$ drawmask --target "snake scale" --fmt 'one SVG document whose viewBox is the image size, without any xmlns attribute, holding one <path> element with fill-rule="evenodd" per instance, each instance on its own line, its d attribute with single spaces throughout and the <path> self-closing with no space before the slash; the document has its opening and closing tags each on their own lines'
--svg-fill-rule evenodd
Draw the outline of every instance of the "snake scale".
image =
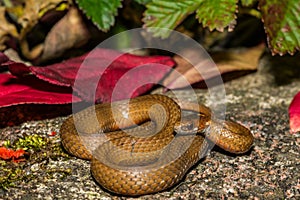
<svg viewBox="0 0 300 200">
<path fill-rule="evenodd" d="M 253 137 L 249 130 L 243 126 L 233 122 L 214 119 L 209 108 L 201 104 L 183 103 L 177 103 L 172 99 L 163 95 L 147 95 L 134 98 L 129 101 L 125 100 L 112 103 L 99 104 L 92 108 L 88 108 L 73 115 L 66 119 L 62 125 L 60 131 L 62 143 L 65 149 L 71 154 L 83 159 L 91 160 L 91 172 L 98 183 L 107 190 L 117 194 L 135 196 L 158 192 L 170 188 L 181 180 L 187 171 L 205 155 L 210 146 L 214 143 L 227 151 L 238 154 L 249 150 L 253 142 Z M 192 111 L 194 112 L 181 121 L 181 109 Z M 91 115 L 93 108 L 96 115 Z"/>
</svg>

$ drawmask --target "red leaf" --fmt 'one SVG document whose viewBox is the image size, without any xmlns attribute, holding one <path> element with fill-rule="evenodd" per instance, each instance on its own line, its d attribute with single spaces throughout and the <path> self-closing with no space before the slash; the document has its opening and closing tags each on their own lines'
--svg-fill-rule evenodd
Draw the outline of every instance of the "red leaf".
<svg viewBox="0 0 300 200">
<path fill-rule="evenodd" d="M 19 158 L 22 157 L 23 157 L 26 152 L 23 150 L 22 149 L 16 150 L 9 149 L 5 147 L 0 147 L 0 158 L 6 160 L 10 160 L 11 158 L 14 162 L 18 162 L 24 160 Z"/>
<path fill-rule="evenodd" d="M 291 104 L 290 105 L 289 109 L 290 125 L 291 133 L 294 133 L 300 131 L 300 91 L 294 98 Z"/>
<path fill-rule="evenodd" d="M 14 151 L 10 149 L 4 148 L 6 147 L 0 147 L 0 158 L 5 160 L 10 159 L 13 157 L 13 153 Z"/>
<path fill-rule="evenodd" d="M 30 75 L 22 78 L 18 78 L 9 74 L 0 74 L 0 107 L 27 103 L 44 104 L 63 104 L 72 102 L 72 96 L 71 89 L 66 87 L 62 87 L 56 86 L 40 80 L 35 77 L 36 76 Z M 75 102 L 81 100 L 78 98 L 74 97 Z"/>
<path fill-rule="evenodd" d="M 74 91 L 83 99 L 90 102 L 97 100 L 104 102 L 110 101 L 115 87 L 119 80 L 126 80 L 118 91 L 114 93 L 114 100 L 138 96 L 148 91 L 153 85 L 158 83 L 171 68 L 175 63 L 170 57 L 164 56 L 138 56 L 129 54 L 125 54 L 112 50 L 98 48 L 88 54 L 67 60 L 61 63 L 58 63 L 44 67 L 36 67 L 32 66 L 28 69 L 37 77 L 50 83 L 62 86 L 72 86 Z M 19 76 L 28 73 L 22 67 L 10 64 L 9 68 L 12 73 Z M 125 74 L 129 72 L 135 72 L 132 74 Z M 140 85 L 143 83 L 148 83 L 144 85 Z M 97 80 L 101 77 L 100 81 Z"/>
</svg>

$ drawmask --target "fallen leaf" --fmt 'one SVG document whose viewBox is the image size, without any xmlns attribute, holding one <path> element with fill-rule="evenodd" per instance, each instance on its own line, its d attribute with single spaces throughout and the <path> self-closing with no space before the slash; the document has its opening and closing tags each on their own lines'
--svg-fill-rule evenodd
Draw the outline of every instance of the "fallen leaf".
<svg viewBox="0 0 300 200">
<path fill-rule="evenodd" d="M 95 99 L 90 97 L 96 92 L 96 97 L 105 102 L 110 101 L 114 87 L 121 77 L 126 82 L 121 85 L 120 93 L 117 93 L 117 98 L 127 98 L 131 94 L 135 96 L 145 93 L 161 80 L 164 75 L 168 72 L 175 63 L 170 57 L 162 56 L 150 56 L 146 57 L 127 54 L 120 54 L 120 52 L 106 49 L 98 49 L 87 58 L 88 54 L 44 67 L 28 66 L 23 63 L 10 60 L 6 55 L 0 52 L 0 67 L 8 68 L 12 74 L 0 74 L 0 127 L 17 125 L 26 121 L 33 120 L 38 120 L 70 114 L 72 109 L 70 103 L 84 104 L 82 108 L 86 105 L 83 100 L 94 102 Z M 77 72 L 83 63 L 85 59 L 87 66 L 79 77 L 81 83 L 81 87 L 74 87 L 74 83 L 77 77 Z M 93 82 L 100 86 L 94 91 L 89 90 L 91 82 Z M 142 81 L 147 85 L 136 88 L 137 84 Z M 98 78 L 98 74 L 103 75 L 99 83 L 94 80 Z M 72 87 L 80 96 L 76 95 L 72 96 Z M 132 70 L 137 73 L 133 75 L 125 75 Z M 104 70 L 107 65 L 109 65 L 108 69 Z"/>
<path fill-rule="evenodd" d="M 24 104 L 31 104 L 29 103 L 38 104 L 64 104 L 72 102 L 72 93 L 71 88 L 65 87 L 56 86 L 40 80 L 36 77 L 32 75 L 27 76 L 22 78 L 18 78 L 10 74 L 0 74 L 0 107 L 4 107 L 13 105 Z M 81 101 L 79 97 L 74 97 L 73 100 L 75 103 Z"/>
<path fill-rule="evenodd" d="M 23 15 L 19 16 L 16 22 L 20 27 L 20 33 L 18 38 L 20 46 L 20 50 L 22 51 L 22 55 L 28 59 L 33 60 L 40 56 L 43 51 L 44 47 L 43 41 L 32 46 L 33 41 L 28 41 L 29 36 L 33 31 L 33 30 L 38 24 L 45 15 L 52 11 L 58 10 L 63 11 L 67 10 L 70 5 L 72 5 L 72 1 L 68 0 L 49 0 L 45 1 L 41 0 L 29 0 L 24 2 Z M 44 25 L 44 29 L 50 25 L 48 24 Z M 36 33 L 34 39 L 39 35 Z M 38 41 L 34 41 L 35 43 Z"/>
<path fill-rule="evenodd" d="M 10 74 L 2 73 L 0 76 L 0 127 L 12 126 L 17 125 L 26 121 L 46 119 L 71 114 L 70 102 L 78 102 L 82 100 L 76 96 L 72 97 L 72 89 L 67 87 L 61 87 L 54 85 L 48 83 L 39 79 L 33 75 L 27 75 L 24 77 L 16 77 Z M 29 68 L 25 64 L 12 61 L 5 55 L 0 52 L 0 67 L 14 66 L 14 69 L 19 69 L 15 72 L 21 76 L 30 72 Z"/>
<path fill-rule="evenodd" d="M 170 89 L 174 89 L 183 88 L 189 85 L 195 86 L 195 84 L 199 85 L 205 80 L 211 79 L 221 74 L 224 75 L 228 74 L 232 72 L 244 72 L 255 71 L 257 68 L 259 59 L 265 47 L 264 45 L 260 45 L 249 49 L 242 50 L 228 50 L 220 52 L 213 53 L 210 55 L 218 68 L 216 70 L 214 63 L 204 54 L 193 56 L 198 53 L 192 50 L 186 52 L 185 54 L 189 60 L 193 60 L 193 57 L 198 57 L 203 59 L 195 66 L 194 66 L 185 59 L 177 55 L 173 58 L 177 64 L 175 68 L 176 72 L 171 72 L 170 75 L 162 82 Z"/>
<path fill-rule="evenodd" d="M 27 75 L 31 73 L 42 80 L 55 85 L 60 86 L 72 87 L 73 89 L 81 99 L 90 102 L 110 102 L 113 94 L 114 94 L 114 100 L 118 100 L 126 98 L 135 97 L 148 91 L 164 77 L 175 64 L 171 58 L 166 56 L 138 56 L 127 53 L 123 54 L 117 51 L 106 49 L 100 49 L 98 48 L 90 53 L 64 61 L 60 63 L 56 63 L 45 67 L 27 66 L 21 63 L 17 63 L 10 61 L 2 63 L 8 66 L 10 71 L 12 74 L 23 78 L 25 84 L 28 77 L 33 78 Z M 124 81 L 118 91 L 114 91 L 115 87 L 120 80 Z M 81 70 L 79 75 L 78 72 L 79 68 Z M 11 104 L 13 103 L 6 102 L 6 104 Z M 43 87 L 38 88 L 43 90 Z M 46 99 L 48 97 L 44 94 Z M 132 74 L 129 72 L 135 72 Z M 77 84 L 75 86 L 75 80 Z"/>
<path fill-rule="evenodd" d="M 90 38 L 90 34 L 78 10 L 73 6 L 64 17 L 54 25 L 50 31 L 47 35 L 44 44 L 43 53 L 35 61 L 35 63 L 39 63 L 44 62 L 51 59 L 59 57 L 67 50 L 78 47 L 85 44 Z"/>
<path fill-rule="evenodd" d="M 22 158 L 26 152 L 25 151 L 21 149 L 15 150 L 4 147 L 0 147 L 0 158 L 4 160 L 12 160 L 12 161 L 17 163 L 26 160 Z"/>
<path fill-rule="evenodd" d="M 290 129 L 291 133 L 295 133 L 300 131 L 300 91 L 293 99 L 289 107 L 289 111 L 290 125 Z"/>
</svg>

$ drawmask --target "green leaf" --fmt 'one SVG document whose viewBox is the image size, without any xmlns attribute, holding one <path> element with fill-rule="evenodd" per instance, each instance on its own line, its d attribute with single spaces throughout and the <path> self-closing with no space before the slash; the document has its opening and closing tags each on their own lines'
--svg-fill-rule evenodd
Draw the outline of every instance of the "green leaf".
<svg viewBox="0 0 300 200">
<path fill-rule="evenodd" d="M 296 50 L 300 50 L 300 0 L 290 0 L 286 1 L 278 0 L 260 0 L 259 7 L 262 13 L 262 19 L 264 23 L 266 34 L 267 32 L 268 42 L 269 46 L 273 54 L 278 54 L 282 55 L 288 52 L 288 53 L 293 54 Z"/>
<path fill-rule="evenodd" d="M 209 1 L 203 1 L 200 6 L 198 10 L 196 12 L 196 16 L 201 23 L 202 23 L 204 27 L 208 27 L 211 30 L 216 29 L 221 32 L 225 29 L 224 28 L 228 26 L 230 32 L 234 27 L 236 23 L 236 17 L 235 13 L 237 12 L 237 4 L 238 0 L 211 0 Z"/>
<path fill-rule="evenodd" d="M 241 4 L 246 7 L 250 6 L 257 2 L 257 0 L 241 0 Z"/>
<path fill-rule="evenodd" d="M 165 38 L 169 36 L 171 29 L 173 29 L 184 20 L 186 16 L 194 12 L 199 5 L 203 0 L 163 0 L 154 0 L 146 5 L 147 9 L 144 14 L 145 16 L 143 20 L 148 30 L 154 33 L 153 36 L 159 36 Z"/>
<path fill-rule="evenodd" d="M 76 0 L 80 9 L 86 14 L 86 16 L 90 18 L 94 24 L 96 24 L 100 30 L 105 31 L 109 30 L 110 27 L 114 24 L 115 20 L 114 18 L 117 14 L 117 9 L 122 6 L 121 5 L 121 0 Z"/>
</svg>

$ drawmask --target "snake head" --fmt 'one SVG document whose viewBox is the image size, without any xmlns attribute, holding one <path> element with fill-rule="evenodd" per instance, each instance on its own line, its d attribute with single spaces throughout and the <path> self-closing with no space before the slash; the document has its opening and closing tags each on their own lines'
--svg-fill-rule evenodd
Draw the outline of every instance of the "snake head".
<svg viewBox="0 0 300 200">
<path fill-rule="evenodd" d="M 207 128 L 209 120 L 211 120 L 206 116 L 202 115 L 198 113 L 196 114 L 191 114 L 183 117 L 179 123 L 175 124 L 174 129 L 178 134 L 194 134 L 203 132 Z"/>
</svg>

